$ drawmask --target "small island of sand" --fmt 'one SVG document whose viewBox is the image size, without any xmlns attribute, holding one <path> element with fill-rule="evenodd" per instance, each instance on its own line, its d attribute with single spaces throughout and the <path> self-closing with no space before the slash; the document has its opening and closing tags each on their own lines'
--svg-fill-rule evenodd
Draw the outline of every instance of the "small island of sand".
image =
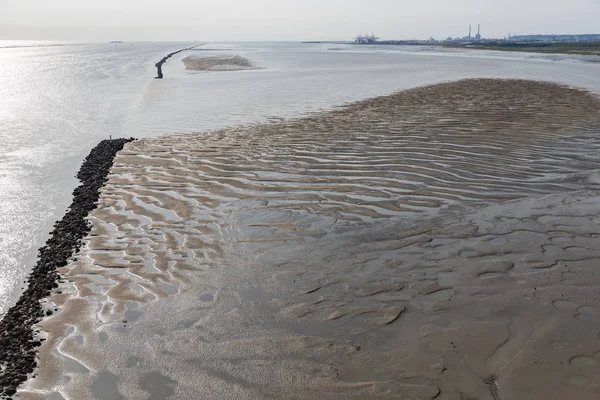
<svg viewBox="0 0 600 400">
<path fill-rule="evenodd" d="M 236 55 L 224 55 L 222 56 L 211 56 L 207 57 L 189 56 L 182 59 L 186 70 L 201 71 L 230 71 L 253 70 L 259 69 L 251 61 L 244 57 Z"/>
</svg>

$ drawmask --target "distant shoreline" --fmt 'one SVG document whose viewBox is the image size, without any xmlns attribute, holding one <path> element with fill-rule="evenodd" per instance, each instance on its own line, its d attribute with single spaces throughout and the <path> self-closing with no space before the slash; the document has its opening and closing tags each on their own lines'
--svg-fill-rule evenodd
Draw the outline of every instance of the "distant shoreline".
<svg viewBox="0 0 600 400">
<path fill-rule="evenodd" d="M 588 42 L 584 43 L 576 42 L 545 43 L 541 42 L 502 42 L 498 41 L 482 42 L 466 42 L 462 43 L 442 42 L 435 42 L 415 41 L 389 40 L 370 43 L 358 43 L 346 41 L 305 41 L 300 43 L 307 44 L 342 44 L 368 46 L 429 46 L 456 49 L 485 50 L 523 52 L 546 54 L 588 55 L 600 56 L 600 42 Z"/>
<path fill-rule="evenodd" d="M 600 43 L 594 43 L 585 44 L 573 43 L 552 43 L 547 45 L 542 43 L 528 43 L 522 44 L 518 43 L 476 44 L 443 44 L 442 47 L 449 48 L 504 51 L 523 52 L 549 54 L 591 55 L 600 56 Z"/>
</svg>

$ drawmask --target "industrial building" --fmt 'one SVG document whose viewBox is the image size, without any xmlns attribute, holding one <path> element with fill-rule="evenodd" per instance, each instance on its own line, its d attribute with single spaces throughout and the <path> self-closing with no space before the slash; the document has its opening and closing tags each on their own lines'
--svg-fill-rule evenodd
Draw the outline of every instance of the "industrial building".
<svg viewBox="0 0 600 400">
<path fill-rule="evenodd" d="M 473 25 L 469 24 L 469 29 L 468 36 L 465 36 L 461 38 L 453 39 L 456 41 L 466 42 L 479 41 L 482 39 L 481 32 L 481 26 L 479 23 L 478 26 L 477 34 L 473 37 L 472 32 L 472 26 Z"/>
<path fill-rule="evenodd" d="M 354 43 L 361 44 L 373 44 L 377 42 L 379 38 L 377 37 L 372 33 L 371 35 L 365 34 L 366 35 L 360 34 L 354 39 Z"/>
</svg>

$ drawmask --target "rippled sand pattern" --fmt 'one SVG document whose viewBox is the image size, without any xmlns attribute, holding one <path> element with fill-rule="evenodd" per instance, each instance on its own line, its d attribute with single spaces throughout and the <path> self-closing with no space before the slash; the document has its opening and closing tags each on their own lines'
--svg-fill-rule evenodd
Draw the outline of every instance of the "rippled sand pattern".
<svg viewBox="0 0 600 400">
<path fill-rule="evenodd" d="M 154 167 L 151 174 L 140 176 L 128 183 L 136 184 L 154 180 L 191 184 L 206 192 L 264 201 L 271 207 L 291 207 L 351 220 L 366 220 L 437 208 L 444 205 L 471 200 L 485 201 L 516 198 L 527 194 L 546 193 L 579 187 L 578 177 L 568 177 L 569 173 L 591 168 L 597 159 L 590 159 L 582 149 L 588 145 L 584 134 L 598 127 L 598 101 L 590 96 L 554 85 L 521 81 L 486 81 L 472 80 L 407 91 L 397 95 L 362 102 L 335 112 L 283 123 L 204 134 L 179 140 L 171 138 L 140 142 L 129 149 L 133 154 L 122 157 L 123 162 L 137 169 L 139 163 Z"/>
<path fill-rule="evenodd" d="M 468 80 L 415 89 L 351 105 L 306 118 L 198 134 L 136 141 L 120 153 L 91 222 L 94 228 L 80 257 L 61 272 L 68 281 L 52 299 L 62 310 L 40 325 L 49 334 L 40 354 L 42 368 L 21 397 L 34 399 L 60 392 L 66 398 L 84 398 L 277 399 L 594 399 L 600 397 L 600 275 L 596 271 L 600 257 L 599 133 L 600 100 L 586 92 L 541 82 L 506 80 Z"/>
</svg>

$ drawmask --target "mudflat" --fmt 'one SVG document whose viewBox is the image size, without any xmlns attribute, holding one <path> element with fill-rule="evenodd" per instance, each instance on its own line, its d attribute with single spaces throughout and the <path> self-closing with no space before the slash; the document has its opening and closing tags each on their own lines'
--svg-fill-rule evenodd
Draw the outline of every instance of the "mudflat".
<svg viewBox="0 0 600 400">
<path fill-rule="evenodd" d="M 115 398 L 300 399 L 597 399 L 600 395 L 600 217 L 599 166 L 600 99 L 585 91 L 545 82 L 481 79 L 427 86 L 353 104 L 307 117 L 196 134 L 141 140 L 127 144 L 117 157 L 90 222 L 93 227 L 78 258 L 59 271 L 68 282 L 61 284 L 61 293 L 50 298 L 61 310 L 39 324 L 49 337 L 41 346 L 39 375 L 21 393 L 23 400 L 61 394 L 83 400 L 109 393 Z"/>
</svg>

